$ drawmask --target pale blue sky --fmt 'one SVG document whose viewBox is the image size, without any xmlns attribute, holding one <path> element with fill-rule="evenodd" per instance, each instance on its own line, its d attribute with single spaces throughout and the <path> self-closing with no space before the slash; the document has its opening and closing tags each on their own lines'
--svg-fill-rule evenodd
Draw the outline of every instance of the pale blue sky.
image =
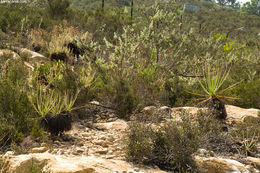
<svg viewBox="0 0 260 173">
<path fill-rule="evenodd" d="M 242 3 L 244 3 L 249 1 L 251 0 L 238 0 Z"/>
</svg>

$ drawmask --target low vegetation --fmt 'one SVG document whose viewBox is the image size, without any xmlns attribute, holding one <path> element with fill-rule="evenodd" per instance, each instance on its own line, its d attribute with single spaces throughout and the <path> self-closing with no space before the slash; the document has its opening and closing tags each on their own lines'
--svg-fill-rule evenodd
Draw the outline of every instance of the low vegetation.
<svg viewBox="0 0 260 173">
<path fill-rule="evenodd" d="M 157 166 L 162 169 L 172 171 L 184 171 L 195 172 L 196 168 L 195 164 L 192 158 L 192 154 L 196 152 L 198 148 L 199 144 L 199 133 L 198 129 L 195 125 L 191 125 L 190 117 L 184 114 L 182 117 L 182 121 L 178 122 L 173 122 L 175 121 L 165 123 L 161 126 L 154 124 L 145 124 L 138 122 L 134 122 L 129 126 L 129 130 L 126 136 L 127 140 L 126 144 L 126 150 L 127 158 L 131 161 L 138 163 L 152 164 Z"/>
<path fill-rule="evenodd" d="M 32 134 L 36 136 L 45 135 L 43 129 L 55 136 L 62 135 L 64 131 L 70 130 L 75 110 L 83 107 L 92 100 L 96 100 L 114 110 L 120 118 L 128 120 L 132 114 L 138 114 L 145 106 L 196 106 L 200 103 L 207 103 L 211 111 L 201 114 L 198 119 L 192 120 L 184 113 L 180 122 L 171 121 L 159 126 L 158 122 L 144 123 L 141 119 L 145 119 L 149 122 L 149 118 L 141 117 L 131 124 L 128 133 L 126 142 L 127 159 L 137 163 L 152 164 L 166 170 L 175 171 L 196 171 L 192 157 L 200 145 L 210 150 L 222 152 L 233 150 L 239 151 L 241 155 L 254 155 L 256 151 L 255 144 L 259 139 L 259 118 L 238 124 L 233 127 L 225 127 L 226 110 L 224 105 L 227 103 L 246 108 L 260 108 L 260 73 L 259 62 L 260 43 L 258 37 L 260 22 L 258 15 L 247 15 L 248 11 L 225 6 L 206 1 L 194 1 L 194 4 L 202 7 L 198 13 L 183 11 L 183 6 L 186 1 L 171 1 L 167 3 L 154 3 L 154 1 L 143 1 L 139 4 L 135 3 L 133 17 L 129 15 L 127 3 L 125 10 L 121 10 L 121 5 L 114 5 L 116 1 L 112 1 L 102 9 L 96 4 L 89 5 L 91 9 L 77 9 L 78 4 L 89 4 L 89 1 L 74 1 L 72 6 L 69 0 L 37 1 L 27 4 L 0 4 L 0 76 L 0 150 L 5 151 L 16 145 L 26 136 Z M 20 48 L 26 48 L 42 54 L 50 60 L 39 63 L 32 63 L 30 56 L 22 56 Z M 16 58 L 11 54 L 7 53 L 1 53 L 5 48 L 18 54 Z M 230 133 L 225 133 L 226 128 L 230 129 Z M 34 70 L 28 69 L 28 63 Z M 219 62 L 226 62 L 223 64 L 215 65 Z M 236 139 L 241 143 L 234 144 Z M 154 118 L 157 122 L 162 120 Z M 200 100 L 202 95 L 204 100 Z"/>
</svg>

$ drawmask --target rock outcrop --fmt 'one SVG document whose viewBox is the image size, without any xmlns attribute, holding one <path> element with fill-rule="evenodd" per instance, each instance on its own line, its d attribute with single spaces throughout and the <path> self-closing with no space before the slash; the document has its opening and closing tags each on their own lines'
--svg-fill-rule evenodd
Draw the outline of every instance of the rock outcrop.
<svg viewBox="0 0 260 173">
<path fill-rule="evenodd" d="M 125 161 L 124 143 L 124 133 L 128 126 L 128 122 L 118 119 L 112 111 L 108 111 L 102 110 L 100 106 L 94 106 L 95 110 L 89 109 L 85 113 L 87 117 L 92 117 L 95 119 L 85 119 L 75 122 L 71 131 L 67 132 L 62 138 L 53 139 L 50 143 L 34 143 L 30 137 L 25 138 L 21 144 L 21 148 L 29 152 L 29 154 L 17 155 L 7 152 L 2 158 L 4 164 L 0 172 L 3 173 L 30 173 L 31 167 L 45 170 L 49 169 L 54 173 L 131 173 L 147 173 L 163 173 L 163 171 L 149 167 L 139 167 Z M 235 160 L 223 158 L 212 152 L 200 149 L 200 154 L 194 155 L 195 161 L 201 173 L 259 173 L 260 163 L 259 158 L 248 157 L 241 162 Z M 188 107 L 176 108 L 163 107 L 159 108 L 153 107 L 147 107 L 140 113 L 151 115 L 153 114 L 161 116 L 167 120 L 174 118 L 184 110 L 194 116 L 200 111 L 205 111 L 205 108 Z M 258 117 L 258 109 L 243 109 L 238 107 L 226 105 L 228 116 L 228 120 L 233 121 L 243 121 L 248 117 Z"/>
<path fill-rule="evenodd" d="M 247 159 L 246 160 L 249 161 L 250 163 L 253 164 L 257 169 L 260 170 L 260 158 L 247 157 Z M 260 172 L 260 171 L 259 171 Z"/>
<path fill-rule="evenodd" d="M 0 173 L 30 173 L 32 168 L 37 168 L 40 170 L 49 170 L 54 173 L 111 173 L 118 172 L 133 173 L 137 172 L 142 173 L 146 173 L 150 172 L 157 173 L 166 173 L 160 170 L 146 167 L 147 168 L 138 168 L 131 164 L 124 161 L 118 160 L 112 160 L 99 158 L 91 156 L 74 156 L 68 157 L 50 154 L 50 153 L 33 154 L 21 155 L 16 156 L 7 153 L 3 156 L 4 160 L 4 165 Z"/>
<path fill-rule="evenodd" d="M 258 113 L 260 110 L 258 109 L 246 109 L 235 106 L 230 105 L 226 105 L 227 117 L 227 121 L 232 123 L 243 122 L 246 118 L 251 117 L 258 117 Z M 198 115 L 199 111 L 201 111 L 203 112 L 207 110 L 206 108 L 188 107 L 176 107 L 178 108 L 173 108 L 171 109 L 171 113 L 173 117 L 177 117 L 179 116 L 181 112 L 186 112 L 192 115 L 193 116 Z"/>
<path fill-rule="evenodd" d="M 229 159 L 225 159 L 213 157 L 207 158 L 195 157 L 195 160 L 197 164 L 199 171 L 203 173 L 258 173 L 256 172 L 258 171 L 253 168 L 248 167 L 250 166 L 245 166 L 245 165 L 237 161 Z"/>
<path fill-rule="evenodd" d="M 25 61 L 29 62 L 31 64 L 38 63 L 42 63 L 48 60 L 49 60 L 49 59 L 42 55 L 38 53 L 25 48 L 17 48 L 19 53 L 21 57 L 23 57 Z"/>
</svg>

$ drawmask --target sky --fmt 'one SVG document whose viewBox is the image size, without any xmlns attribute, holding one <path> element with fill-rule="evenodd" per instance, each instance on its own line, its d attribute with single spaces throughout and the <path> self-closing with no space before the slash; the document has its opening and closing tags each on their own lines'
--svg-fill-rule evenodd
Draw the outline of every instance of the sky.
<svg viewBox="0 0 260 173">
<path fill-rule="evenodd" d="M 249 1 L 251 0 L 238 0 L 239 2 L 244 3 Z"/>
</svg>

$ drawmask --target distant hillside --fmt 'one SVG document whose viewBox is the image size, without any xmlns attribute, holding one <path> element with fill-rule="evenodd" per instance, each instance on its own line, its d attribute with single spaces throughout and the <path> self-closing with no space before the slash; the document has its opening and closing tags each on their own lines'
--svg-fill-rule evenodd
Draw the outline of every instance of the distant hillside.
<svg viewBox="0 0 260 173">
<path fill-rule="evenodd" d="M 72 0 L 72 5 L 77 8 L 87 10 L 93 9 L 100 8 L 102 3 L 102 0 Z M 105 0 L 105 8 L 122 8 L 126 6 L 130 6 L 131 0 Z M 134 0 L 135 7 L 137 7 L 141 4 L 144 4 L 151 5 L 156 1 L 154 0 Z"/>
<path fill-rule="evenodd" d="M 243 14 L 241 10 L 230 7 L 222 6 L 216 4 L 211 2 L 203 1 L 193 1 L 191 4 L 197 5 L 200 9 L 198 13 L 184 13 L 183 18 L 184 23 L 187 27 L 191 27 L 191 26 L 195 27 L 197 31 L 203 33 L 203 32 L 207 33 L 211 32 L 218 33 L 226 33 L 230 37 L 237 37 L 245 40 L 245 36 L 247 37 L 246 39 L 257 39 L 257 36 L 260 31 L 260 16 Z M 185 2 L 178 4 L 184 6 Z M 259 35 L 258 38 L 259 40 Z"/>
<path fill-rule="evenodd" d="M 161 0 L 162 3 L 167 3 L 168 1 L 167 8 L 171 10 L 170 6 L 177 6 L 183 8 L 184 4 L 190 4 L 195 5 L 199 7 L 199 13 L 183 13 L 183 17 L 182 20 L 184 29 L 190 28 L 191 26 L 195 28 L 195 30 L 201 33 L 226 33 L 230 37 L 238 37 L 245 40 L 244 36 L 246 35 L 248 40 L 248 38 L 254 39 L 260 32 L 260 17 L 255 15 L 251 15 L 243 14 L 240 9 L 236 9 L 231 7 L 221 6 L 215 3 L 204 0 L 177 0 L 177 4 L 172 3 L 172 0 Z M 101 7 L 102 0 L 73 0 L 72 5 L 77 8 L 87 10 L 92 10 Z M 112 8 L 119 8 L 123 9 L 125 6 L 129 6 L 131 0 L 105 0 L 105 9 Z M 148 8 L 155 3 L 155 0 L 134 0 L 135 16 L 138 16 L 138 8 L 142 8 L 144 7 Z"/>
<path fill-rule="evenodd" d="M 72 3 L 73 6 L 80 9 L 86 10 L 95 9 L 101 7 L 102 0 L 73 0 Z M 130 0 L 105 0 L 105 6 L 106 8 L 110 7 L 108 8 L 115 7 L 120 7 L 129 6 L 130 4 Z"/>
</svg>

